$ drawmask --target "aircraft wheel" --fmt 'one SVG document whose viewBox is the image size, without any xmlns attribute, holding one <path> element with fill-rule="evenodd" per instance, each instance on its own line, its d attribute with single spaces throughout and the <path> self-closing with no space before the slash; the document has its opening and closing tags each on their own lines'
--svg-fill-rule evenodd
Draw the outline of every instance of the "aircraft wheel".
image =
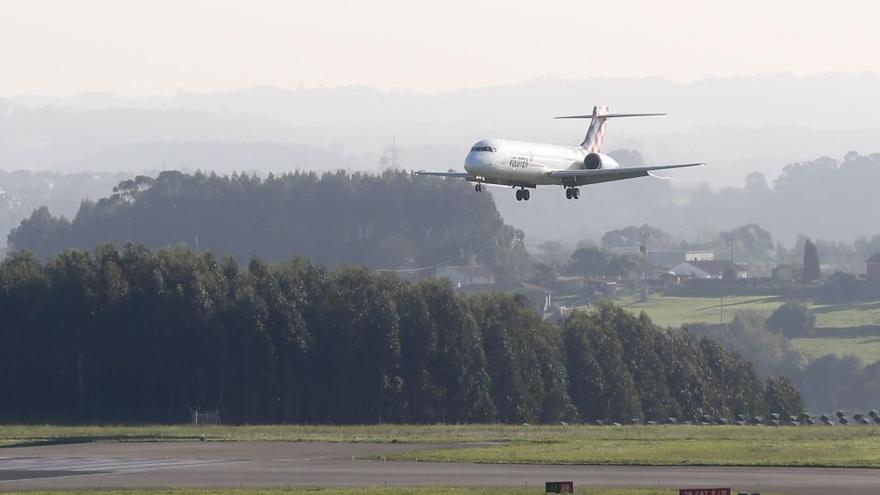
<svg viewBox="0 0 880 495">
<path fill-rule="evenodd" d="M 475 186 L 475 190 L 476 192 L 480 192 L 482 191 L 482 187 L 481 184 L 477 183 Z"/>
<path fill-rule="evenodd" d="M 517 201 L 522 201 L 523 199 L 523 191 L 521 190 L 516 190 L 515 196 L 516 196 Z"/>
<path fill-rule="evenodd" d="M 523 200 L 528 201 L 530 198 L 530 191 L 525 189 L 523 189 L 522 192 Z"/>
<path fill-rule="evenodd" d="M 579 189 L 577 188 L 573 188 L 572 191 L 572 195 L 573 199 L 579 199 Z"/>
<path fill-rule="evenodd" d="M 566 198 L 567 199 L 572 199 L 572 189 L 570 188 L 566 188 L 565 192 Z"/>
</svg>

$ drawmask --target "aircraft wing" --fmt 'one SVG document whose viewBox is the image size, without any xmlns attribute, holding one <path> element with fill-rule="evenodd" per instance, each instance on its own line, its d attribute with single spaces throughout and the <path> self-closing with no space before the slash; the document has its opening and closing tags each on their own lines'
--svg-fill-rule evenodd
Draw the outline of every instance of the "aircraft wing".
<svg viewBox="0 0 880 495">
<path fill-rule="evenodd" d="M 440 172 L 420 171 L 416 171 L 414 175 L 436 176 L 458 178 L 466 178 L 470 176 L 467 172 Z"/>
<path fill-rule="evenodd" d="M 649 176 L 653 171 L 706 165 L 703 163 L 691 163 L 689 164 L 663 165 L 642 167 L 632 167 L 609 169 L 572 169 L 552 171 L 548 173 L 548 176 L 562 178 L 573 178 L 577 180 L 578 184 L 588 184 L 628 179 L 640 177 Z"/>
</svg>

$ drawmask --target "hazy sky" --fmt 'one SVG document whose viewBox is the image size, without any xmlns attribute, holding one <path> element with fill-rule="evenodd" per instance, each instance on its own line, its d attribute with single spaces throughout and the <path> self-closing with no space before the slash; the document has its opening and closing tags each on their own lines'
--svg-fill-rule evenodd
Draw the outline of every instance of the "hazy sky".
<svg viewBox="0 0 880 495">
<path fill-rule="evenodd" d="M 430 2 L 377 0 L 365 1 L 323 0 L 260 1 L 114 0 L 0 0 L 0 95 L 63 94 L 94 91 L 138 95 L 184 91 L 203 92 L 263 85 L 284 87 L 357 84 L 386 89 L 433 91 L 511 83 L 546 76 L 569 78 L 601 76 L 659 76 L 678 80 L 760 73 L 880 72 L 878 13 L 877 2 L 817 1 L 546 1 L 479 0 Z"/>
</svg>

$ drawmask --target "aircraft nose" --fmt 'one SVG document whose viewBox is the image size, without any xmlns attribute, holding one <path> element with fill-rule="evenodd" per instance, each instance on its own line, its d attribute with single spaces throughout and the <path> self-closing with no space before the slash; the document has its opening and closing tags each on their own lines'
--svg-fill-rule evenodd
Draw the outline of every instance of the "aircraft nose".
<svg viewBox="0 0 880 495">
<path fill-rule="evenodd" d="M 482 174 L 491 168 L 491 160 L 489 154 L 484 152 L 471 152 L 466 157 L 464 166 L 466 171 L 472 174 Z"/>
</svg>

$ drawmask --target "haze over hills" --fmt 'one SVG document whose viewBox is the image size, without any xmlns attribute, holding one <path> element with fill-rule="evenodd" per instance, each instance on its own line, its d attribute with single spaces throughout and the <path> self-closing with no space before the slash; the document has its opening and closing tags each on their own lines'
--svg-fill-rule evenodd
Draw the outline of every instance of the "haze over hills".
<svg viewBox="0 0 880 495">
<path fill-rule="evenodd" d="M 823 158 L 790 166 L 773 182 L 757 172 L 750 175 L 745 186 L 714 190 L 704 184 L 687 189 L 674 187 L 669 181 L 649 178 L 585 187 L 581 199 L 571 202 L 553 188 L 538 189 L 529 203 L 515 202 L 508 188 L 491 188 L 491 193 L 476 193 L 466 181 L 388 172 L 382 175 L 332 173 L 318 174 L 289 174 L 262 179 L 246 174 L 221 177 L 165 171 L 155 180 L 145 176 L 120 183 L 113 195 L 100 193 L 97 183 L 110 190 L 113 176 L 96 176 L 87 194 L 98 202 L 84 202 L 76 213 L 70 190 L 88 177 L 61 175 L 0 174 L 3 183 L 19 183 L 0 193 L 7 206 L 0 225 L 12 228 L 11 245 L 49 256 L 69 247 L 93 247 L 107 241 L 144 243 L 158 247 L 191 241 L 196 233 L 216 253 L 233 254 L 243 261 L 253 254 L 279 259 L 301 254 L 329 263 L 360 263 L 388 267 L 415 258 L 407 246 L 413 232 L 438 230 L 437 221 L 460 233 L 471 228 L 487 232 L 493 229 L 478 223 L 486 214 L 522 231 L 532 247 L 552 239 L 574 244 L 582 240 L 599 240 L 606 231 L 644 224 L 663 229 L 675 239 L 699 244 L 717 239 L 718 233 L 752 223 L 770 232 L 769 250 L 778 243 L 792 249 L 800 236 L 851 243 L 859 238 L 868 239 L 880 233 L 866 220 L 880 216 L 880 207 L 876 200 L 876 184 L 880 183 L 880 153 L 865 155 L 852 152 L 838 160 Z M 346 182 L 350 176 L 353 184 L 384 184 L 360 196 L 356 187 L 284 187 L 274 192 L 274 184 Z M 333 257 L 328 246 L 341 246 L 358 238 L 361 228 L 371 232 L 369 242 Z M 36 208 L 52 195 L 45 190 L 56 186 L 65 197 L 46 208 Z M 375 227 L 406 212 L 406 221 L 376 234 Z M 619 161 L 642 162 L 638 152 L 611 151 Z M 420 266 L 456 256 L 456 248 L 423 260 Z M 332 231 L 334 241 L 316 240 L 317 232 Z M 447 192 L 432 196 L 426 192 L 432 187 Z M 276 202 L 265 203 L 271 190 L 277 195 Z M 252 184 L 246 194 L 236 188 L 241 184 Z M 318 244 L 295 247 L 307 239 Z M 168 186 L 180 182 L 190 187 Z"/>
<path fill-rule="evenodd" d="M 607 135 L 606 149 L 636 149 L 651 163 L 706 161 L 714 167 L 689 176 L 716 186 L 739 185 L 749 172 L 759 170 L 772 180 L 788 163 L 824 156 L 841 156 L 851 150 L 872 151 L 880 139 L 880 74 L 863 73 L 798 76 L 784 74 L 705 79 L 685 84 L 657 78 L 541 79 L 503 86 L 434 93 L 383 92 L 363 87 L 282 89 L 261 87 L 209 94 L 185 93 L 143 98 L 127 98 L 104 94 L 87 94 L 64 97 L 19 96 L 0 103 L 0 168 L 49 168 L 67 170 L 86 168 L 139 169 L 138 159 L 103 155 L 109 149 L 135 144 L 157 147 L 174 168 L 210 168 L 211 156 L 192 161 L 175 149 L 165 149 L 162 143 L 218 141 L 295 144 L 314 148 L 290 149 L 290 162 L 269 161 L 261 168 L 371 169 L 385 145 L 395 136 L 407 152 L 408 168 L 458 168 L 469 145 L 478 138 L 492 136 L 571 144 L 579 142 L 586 127 L 583 121 L 551 121 L 554 115 L 588 112 L 594 104 L 606 104 L 619 111 L 668 111 L 669 117 L 614 122 Z M 248 170 L 262 167 L 242 159 L 222 161 L 220 150 L 215 154 L 222 170 Z"/>
<path fill-rule="evenodd" d="M 864 73 L 798 76 L 784 74 L 715 79 L 683 83 L 656 78 L 540 79 L 512 85 L 437 93 L 385 92 L 363 87 L 283 89 L 265 86 L 219 93 L 183 93 L 137 99 L 94 93 L 62 97 L 20 96 L 0 100 L 0 170 L 101 171 L 132 176 L 150 170 L 216 171 L 222 173 L 350 170 L 381 172 L 377 161 L 393 138 L 401 148 L 401 165 L 407 169 L 458 169 L 471 142 L 489 136 L 572 144 L 581 141 L 586 121 L 552 121 L 554 115 L 588 112 L 594 103 L 604 103 L 619 111 L 669 111 L 668 117 L 611 122 L 604 151 L 632 150 L 617 157 L 623 165 L 707 161 L 710 167 L 669 172 L 670 181 L 646 179 L 587 187 L 578 203 L 566 202 L 560 191 L 548 188 L 537 191 L 529 205 L 517 204 L 509 190 L 498 188 L 491 191 L 506 222 L 524 230 L 531 245 L 553 238 L 573 242 L 587 238 L 597 239 L 604 231 L 648 222 L 689 240 L 748 223 L 764 225 L 781 241 L 790 245 L 799 234 L 850 241 L 861 235 L 871 235 L 858 217 L 845 213 L 870 209 L 870 190 L 851 196 L 853 184 L 834 178 L 844 176 L 822 166 L 823 180 L 810 182 L 802 172 L 803 196 L 821 193 L 827 204 L 798 200 L 799 194 L 762 195 L 759 203 L 743 187 L 771 188 L 786 165 L 830 156 L 841 162 L 851 149 L 865 155 L 859 177 L 869 179 L 876 160 L 867 156 L 880 148 L 880 74 Z M 20 206 L 6 219 L 7 231 L 39 205 L 19 195 L 8 200 Z M 73 216 L 78 198 L 67 187 L 62 208 L 52 207 L 52 213 Z M 829 221 L 806 221 L 794 204 L 816 206 Z M 104 193 L 83 193 L 94 201 L 111 193 L 107 186 Z M 745 177 L 756 170 L 762 173 L 745 182 Z"/>
<path fill-rule="evenodd" d="M 155 110 L 128 108 L 83 109 L 70 106 L 21 106 L 0 102 L 0 168 L 7 170 L 23 169 L 77 172 L 87 170 L 139 172 L 148 169 L 174 168 L 193 169 L 202 168 L 223 171 L 243 170 L 285 170 L 314 167 L 324 169 L 345 165 L 348 160 L 333 148 L 321 148 L 295 141 L 292 137 L 309 135 L 294 125 L 249 114 L 225 115 L 207 111 L 172 109 Z"/>
</svg>

